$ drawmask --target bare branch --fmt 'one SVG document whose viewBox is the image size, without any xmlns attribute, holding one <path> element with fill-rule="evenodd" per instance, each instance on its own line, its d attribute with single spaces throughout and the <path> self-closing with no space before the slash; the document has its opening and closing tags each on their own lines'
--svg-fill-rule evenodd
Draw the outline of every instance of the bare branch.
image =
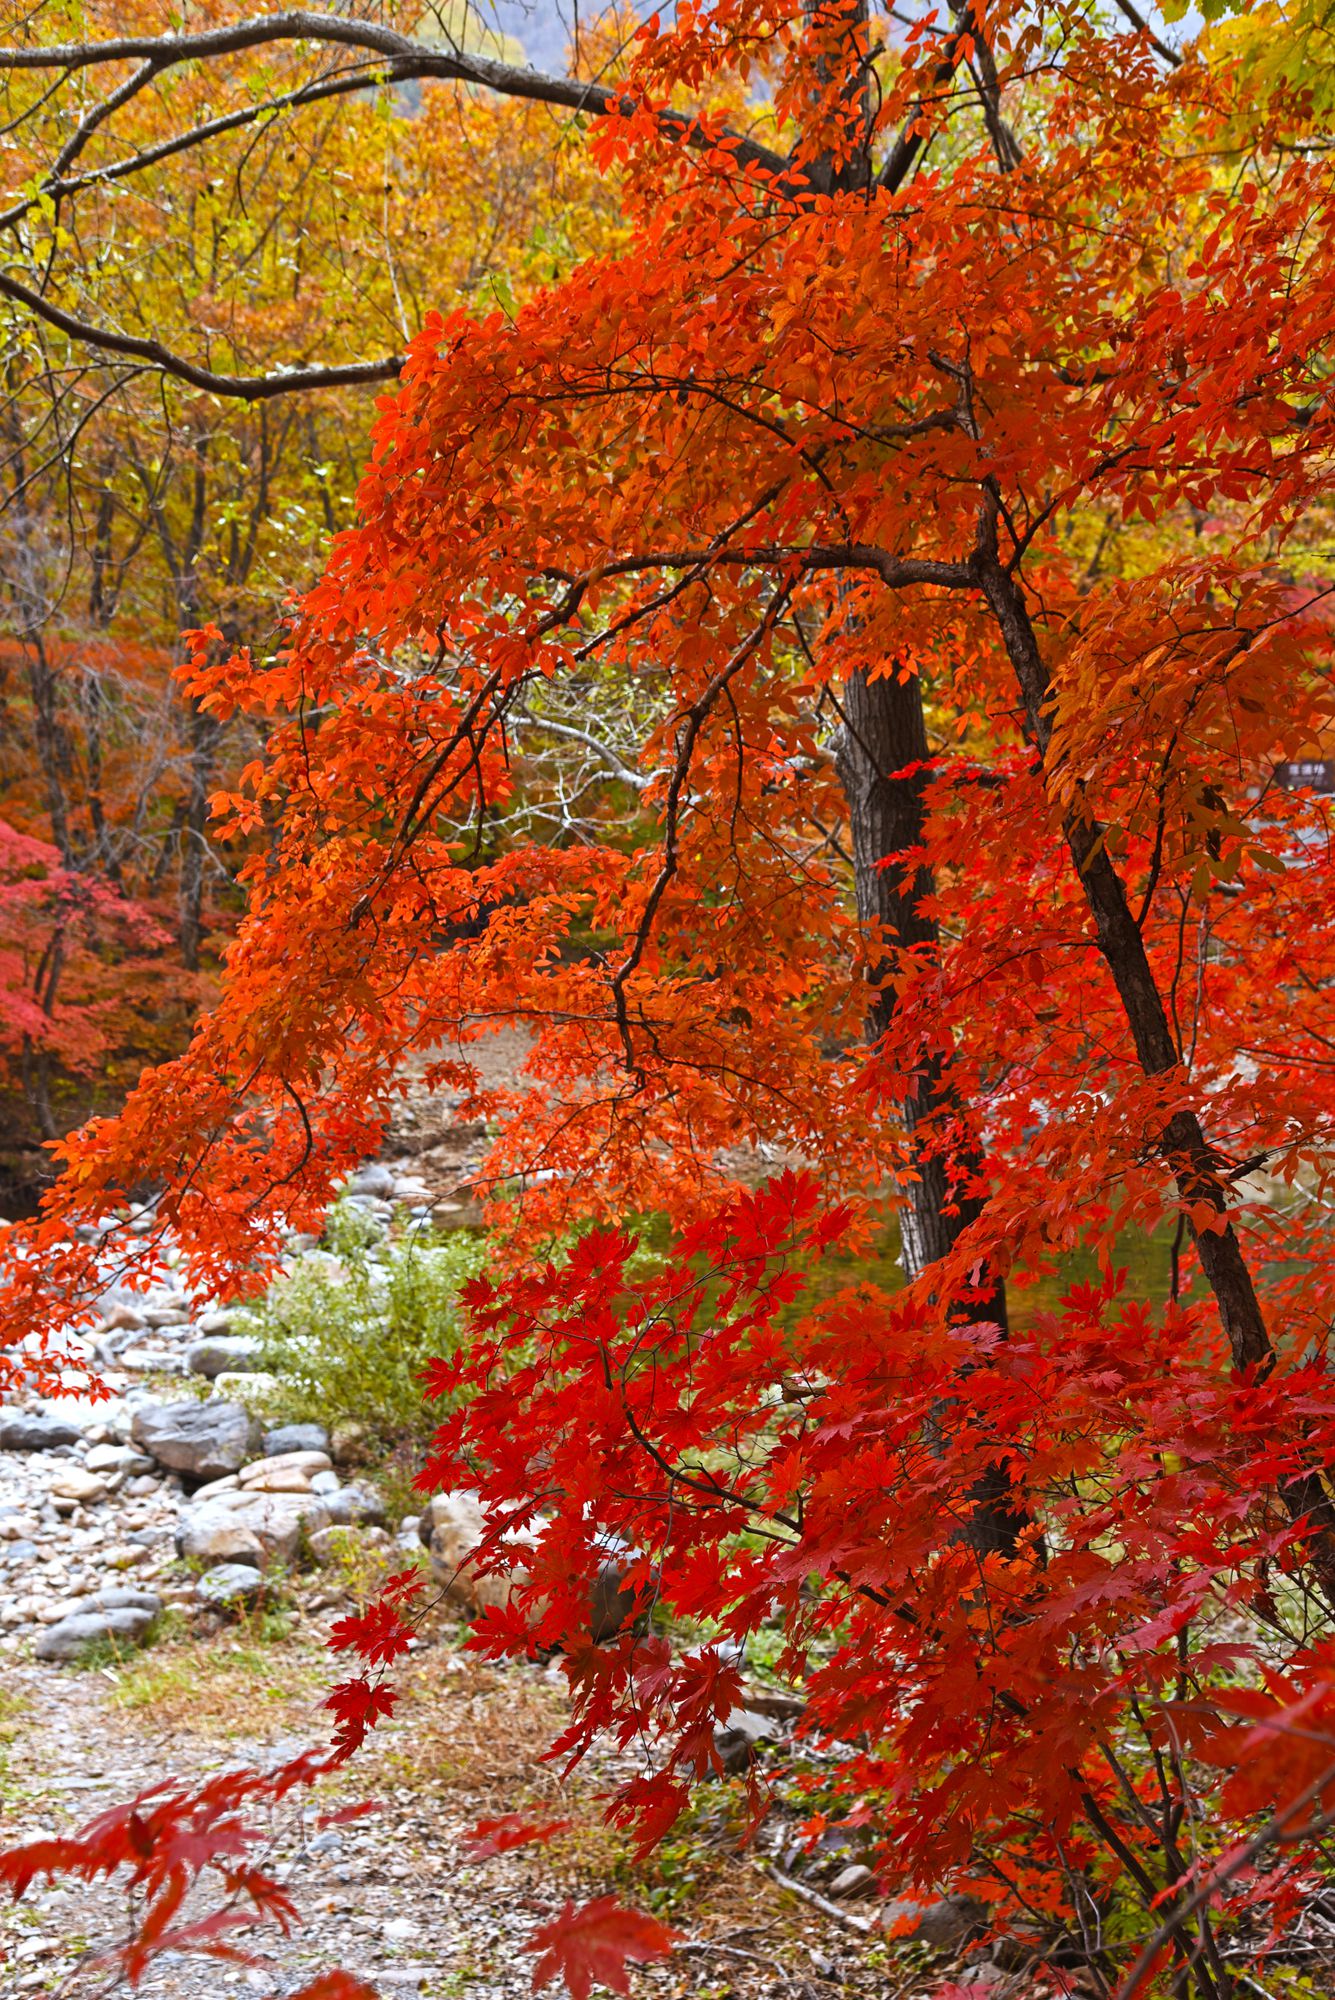
<svg viewBox="0 0 1335 2000">
<path fill-rule="evenodd" d="M 39 292 L 11 276 L 0 273 L 0 294 L 21 305 L 69 337 L 96 348 L 147 363 L 205 392 L 245 401 L 256 401 L 301 391 L 360 385 L 393 379 L 401 372 L 403 357 L 325 367 L 294 368 L 265 375 L 242 376 L 215 372 L 169 350 L 161 342 L 123 333 L 83 320 L 43 297 Z"/>
<path fill-rule="evenodd" d="M 105 41 L 0 49 L 0 68 L 77 70 L 127 60 L 150 62 L 157 71 L 278 41 L 309 41 L 365 49 L 413 66 L 403 74 L 457 80 L 507 96 L 597 115 L 632 112 L 637 101 L 622 91 L 585 80 L 561 78 L 456 49 L 446 53 L 373 21 L 293 9 L 197 33 L 121 37 Z M 713 145 L 716 141 L 691 114 L 662 109 L 657 115 L 665 132 L 695 146 Z M 737 134 L 729 134 L 738 164 L 753 164 L 782 175 L 789 164 L 783 157 Z"/>
<path fill-rule="evenodd" d="M 95 105 L 82 120 L 58 155 L 53 172 L 53 179 L 61 176 L 82 150 L 98 127 L 147 86 L 157 72 L 157 64 L 147 61 L 116 90 Z"/>
</svg>

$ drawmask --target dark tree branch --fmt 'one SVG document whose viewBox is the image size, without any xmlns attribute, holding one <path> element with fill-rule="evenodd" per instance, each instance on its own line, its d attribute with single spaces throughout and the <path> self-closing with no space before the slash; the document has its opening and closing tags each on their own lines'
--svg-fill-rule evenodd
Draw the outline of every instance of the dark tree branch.
<svg viewBox="0 0 1335 2000">
<path fill-rule="evenodd" d="M 59 179 L 83 149 L 98 127 L 149 84 L 157 73 L 157 65 L 151 60 L 145 62 L 116 90 L 95 105 L 82 120 L 57 157 L 51 178 Z"/>
<path fill-rule="evenodd" d="M 101 42 L 68 43 L 46 47 L 0 48 L 0 68 L 77 70 L 127 60 L 140 60 L 160 71 L 184 62 L 205 60 L 278 41 L 319 42 L 369 50 L 413 67 L 404 74 L 455 80 L 503 95 L 596 115 L 627 113 L 637 108 L 635 100 L 621 90 L 580 79 L 562 78 L 455 49 L 446 54 L 373 21 L 292 9 L 194 34 L 123 37 Z M 716 143 L 693 115 L 660 108 L 656 116 L 665 132 L 695 146 Z M 782 175 L 789 165 L 784 157 L 737 134 L 731 134 L 734 156 L 741 165 L 753 164 Z"/>
<path fill-rule="evenodd" d="M 712 566 L 789 568 L 798 573 L 863 569 L 875 573 L 892 589 L 922 585 L 971 590 L 977 586 L 971 563 L 897 556 L 872 544 L 850 542 L 846 544 L 811 544 L 788 547 L 766 546 L 736 551 L 708 546 L 694 549 L 645 551 L 599 563 L 597 570 L 581 580 L 586 588 L 596 574 L 599 579 L 654 569 L 700 568 L 703 572 Z M 564 580 L 567 573 L 548 568 L 547 575 Z"/>
<path fill-rule="evenodd" d="M 175 353 L 156 340 L 120 333 L 80 318 L 48 300 L 30 286 L 0 272 L 0 292 L 67 336 L 90 346 L 141 361 L 208 393 L 245 401 L 256 401 L 300 391 L 359 385 L 393 379 L 401 372 L 403 356 L 327 367 L 294 368 L 267 375 L 238 375 L 215 372 Z"/>
<path fill-rule="evenodd" d="M 918 100 L 877 175 L 877 186 L 891 193 L 898 192 L 928 140 L 922 129 L 930 99 L 923 97 Z M 961 45 L 965 36 L 974 34 L 971 9 L 946 39 L 941 57 L 932 75 L 933 91 L 939 92 L 951 83 L 960 60 Z"/>
</svg>

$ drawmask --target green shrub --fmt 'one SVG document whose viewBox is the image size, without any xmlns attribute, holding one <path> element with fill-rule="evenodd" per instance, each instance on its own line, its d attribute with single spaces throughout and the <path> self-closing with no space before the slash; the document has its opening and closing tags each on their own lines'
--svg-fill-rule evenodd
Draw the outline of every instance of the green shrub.
<svg viewBox="0 0 1335 2000">
<path fill-rule="evenodd" d="M 259 1365 L 278 1379 L 279 1386 L 265 1401 L 278 1421 L 316 1420 L 328 1426 L 359 1425 L 371 1442 L 387 1449 L 428 1438 L 436 1422 L 435 1407 L 427 1404 L 420 1376 L 429 1359 L 453 1355 L 465 1334 L 457 1300 L 461 1287 L 484 1269 L 488 1255 L 483 1241 L 461 1232 L 443 1240 L 420 1236 L 385 1241 L 363 1213 L 340 1203 L 330 1217 L 323 1249 L 305 1253 L 249 1314 L 249 1327 L 260 1339 Z"/>
</svg>

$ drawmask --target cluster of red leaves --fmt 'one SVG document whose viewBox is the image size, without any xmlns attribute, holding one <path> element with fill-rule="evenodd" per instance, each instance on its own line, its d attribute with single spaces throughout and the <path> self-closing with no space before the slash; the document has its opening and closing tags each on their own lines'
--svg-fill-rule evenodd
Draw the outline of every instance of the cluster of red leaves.
<svg viewBox="0 0 1335 2000">
<path fill-rule="evenodd" d="M 1307 1465 L 1335 1463 L 1335 1414 L 1322 1368 L 1291 1363 L 1261 1382 L 1230 1374 L 1200 1308 L 1162 1313 L 1118 1300 L 1116 1283 L 1079 1287 L 1023 1336 L 949 1324 L 867 1286 L 804 1305 L 799 1270 L 840 1234 L 810 1178 L 784 1176 L 686 1233 L 652 1276 L 634 1275 L 632 1239 L 602 1230 L 583 1237 L 564 1263 L 472 1292 L 479 1344 L 433 1377 L 437 1392 L 469 1391 L 443 1425 L 423 1485 L 475 1483 L 491 1524 L 479 1567 L 516 1576 L 508 1608 L 480 1619 L 472 1642 L 497 1655 L 538 1646 L 564 1649 L 575 1717 L 555 1753 L 578 1758 L 598 1731 L 657 1745 L 653 1770 L 623 1782 L 611 1810 L 648 1848 L 673 1823 L 697 1781 L 718 1772 L 713 1732 L 738 1701 L 737 1643 L 776 1623 L 786 1639 L 780 1669 L 806 1687 L 806 1735 L 843 1753 L 819 1778 L 825 1808 L 872 1828 L 886 1879 L 960 1882 L 994 1902 L 997 1920 L 1065 1906 L 1070 1866 L 1107 1867 L 1092 1827 L 1120 1821 L 1128 1784 L 1147 1816 L 1125 1834 L 1128 1870 L 1159 1868 L 1151 1778 L 1127 1765 L 1126 1720 L 1138 1717 L 1150 1755 L 1213 1768 L 1214 1877 L 1227 1879 L 1257 1806 L 1332 1788 L 1334 1687 L 1329 1647 L 1301 1648 L 1282 1677 L 1267 1671 L 1264 1633 L 1241 1637 L 1235 1609 L 1265 1614 L 1267 1588 L 1302 1571 L 1303 1538 L 1273 1496 Z M 718 1635 L 683 1655 L 641 1630 L 591 1645 L 588 1613 L 610 1538 L 633 1547 L 626 1587 Z M 1027 1526 L 1004 1554 L 973 1545 L 973 1498 L 1000 1465 Z M 544 1512 L 521 1545 L 506 1535 L 518 1515 L 531 1520 L 535 1486 Z M 1305 1849 L 1278 1872 L 1295 1884 L 1306 1866 Z"/>
<path fill-rule="evenodd" d="M 274 1926 L 285 1936 L 298 1916 L 287 1890 L 248 1857 L 267 1834 L 245 1816 L 282 1800 L 296 1788 L 312 1783 L 334 1760 L 303 1755 L 267 1775 L 247 1771 L 220 1774 L 194 1792 L 171 1780 L 159 1781 L 128 1804 L 111 1809 L 70 1836 L 46 1838 L 0 1853 L 0 1882 L 17 1900 L 39 1876 L 69 1875 L 86 1882 L 118 1879 L 126 1891 L 140 1899 L 138 1916 L 125 1940 L 94 1955 L 88 1962 L 138 1985 L 161 1954 L 186 1952 L 244 1964 L 260 1963 L 239 1935 L 259 1924 Z M 365 2000 L 372 1990 L 343 1972 L 334 1972 L 303 1988 L 295 2000 Z M 185 1915 L 186 1900 L 206 1876 L 215 1880 L 224 1900 L 200 1916 Z M 327 1824 L 347 1815 L 334 1814 L 320 1823 Z"/>
<path fill-rule="evenodd" d="M 379 1668 L 405 1651 L 408 1634 L 399 1614 L 423 1584 L 417 1571 L 390 1578 L 379 1601 L 360 1616 L 340 1621 L 330 1636 L 333 1650 L 357 1652 L 369 1670 L 334 1688 L 325 1703 L 336 1721 L 331 1748 L 302 1752 L 269 1772 L 243 1770 L 221 1773 L 194 1790 L 173 1779 L 165 1779 L 68 1836 L 44 1838 L 0 1852 L 0 1884 L 20 1899 L 38 1876 L 72 1875 L 87 1882 L 118 1879 L 141 1903 L 126 1939 L 96 1955 L 90 1965 L 108 1965 L 135 1987 L 164 1952 L 186 1952 L 253 1965 L 262 1962 L 239 1935 L 265 1923 L 286 1936 L 299 1916 L 289 1892 L 249 1857 L 271 1834 L 253 1815 L 279 1805 L 346 1763 L 379 1720 L 393 1711 L 394 1693 L 382 1683 Z M 333 1971 L 303 1989 L 293 2000 L 365 2000 L 372 1990 L 342 1971 Z M 223 1900 L 204 1914 L 183 1918 L 184 1904 L 208 1878 Z M 357 1805 L 320 1816 L 321 1827 L 341 1823 L 373 1808 Z"/>
<path fill-rule="evenodd" d="M 603 1896 L 578 1906 L 567 1900 L 557 1917 L 534 1933 L 530 1948 L 540 1952 L 533 1979 L 535 1991 L 561 1979 L 573 2000 L 586 2000 L 595 1981 L 623 1995 L 630 1991 L 626 1966 L 670 1957 L 675 1933 L 660 1921 L 621 1906 L 613 1896 Z"/>
</svg>

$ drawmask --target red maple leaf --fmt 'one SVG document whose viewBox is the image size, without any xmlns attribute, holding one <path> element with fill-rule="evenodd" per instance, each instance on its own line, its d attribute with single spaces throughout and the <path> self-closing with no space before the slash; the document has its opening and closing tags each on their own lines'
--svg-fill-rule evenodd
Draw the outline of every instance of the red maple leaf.
<svg viewBox="0 0 1335 2000">
<path fill-rule="evenodd" d="M 345 1971 L 337 1970 L 321 1975 L 290 1996 L 290 2000 L 377 2000 L 375 1989 Z"/>
<path fill-rule="evenodd" d="M 573 1824 L 568 1818 L 539 1822 L 531 1820 L 521 1813 L 510 1813 L 490 1819 L 484 1819 L 462 1836 L 473 1859 L 484 1859 L 533 1842 L 546 1840 Z"/>
<path fill-rule="evenodd" d="M 528 1949 L 542 1953 L 533 1971 L 534 1992 L 561 1978 L 574 2000 L 586 2000 L 595 1981 L 622 1995 L 629 1993 L 627 1965 L 669 1957 L 679 1934 L 652 1917 L 620 1905 L 611 1895 L 577 1906 L 568 1900 L 556 1918 L 533 1933 Z"/>
</svg>

